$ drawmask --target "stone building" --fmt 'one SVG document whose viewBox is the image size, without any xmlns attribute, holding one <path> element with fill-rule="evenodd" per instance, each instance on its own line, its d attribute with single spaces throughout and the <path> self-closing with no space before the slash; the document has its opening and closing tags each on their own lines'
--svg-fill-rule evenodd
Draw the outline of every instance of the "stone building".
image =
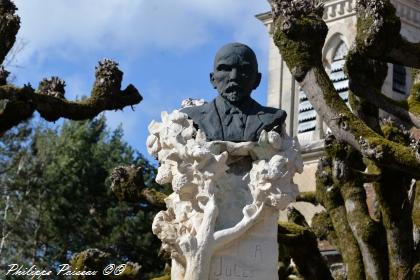
<svg viewBox="0 0 420 280">
<path fill-rule="evenodd" d="M 295 176 L 294 180 L 298 185 L 301 192 L 315 190 L 315 173 L 319 159 L 323 153 L 323 139 L 328 129 L 320 116 L 318 116 L 306 97 L 304 92 L 300 90 L 298 83 L 293 78 L 273 41 L 271 32 L 273 23 L 269 11 L 256 16 L 266 26 L 270 36 L 269 51 L 269 60 L 267 106 L 281 108 L 287 112 L 288 116 L 286 123 L 288 133 L 298 137 L 302 147 L 302 154 L 305 164 L 303 173 Z M 353 43 L 356 35 L 356 0 L 329 0 L 325 2 L 324 19 L 329 29 L 323 50 L 323 62 L 327 72 L 332 80 L 335 87 L 344 100 L 348 101 L 348 80 L 343 70 L 346 54 Z M 401 20 L 401 34 L 411 42 L 420 42 L 420 0 L 391 0 Z M 407 98 L 412 83 L 410 69 L 399 65 L 388 64 L 388 75 L 382 89 L 383 94 L 398 100 Z M 319 245 L 323 255 L 327 258 L 332 270 L 341 268 L 339 253 L 327 242 L 320 242 Z M 322 210 L 322 206 L 316 206 L 303 202 L 298 202 L 293 205 L 310 221 L 315 213 Z M 369 186 L 367 190 L 368 204 L 372 204 L 373 191 Z M 281 212 L 280 219 L 286 219 L 285 214 Z"/>
<path fill-rule="evenodd" d="M 270 35 L 269 52 L 268 90 L 267 101 L 268 106 L 281 108 L 287 112 L 288 116 L 286 123 L 289 135 L 297 136 L 303 148 L 303 156 L 305 163 L 304 173 L 294 178 L 301 191 L 313 191 L 315 187 L 315 173 L 318 160 L 323 152 L 323 138 L 328 129 L 320 117 L 316 113 L 307 99 L 304 92 L 299 89 L 299 85 L 292 77 L 290 72 L 273 42 L 271 31 L 273 22 L 269 11 L 256 16 L 266 27 Z M 356 0 L 329 0 L 325 2 L 324 19 L 329 29 L 323 50 L 323 63 L 341 97 L 347 101 L 348 95 L 348 80 L 343 71 L 345 56 L 355 39 L 356 31 Z M 390 0 L 394 5 L 401 20 L 401 34 L 411 42 L 420 42 L 420 0 Z M 411 83 L 410 69 L 402 66 L 389 64 L 387 77 L 382 90 L 388 96 L 398 100 L 407 98 Z"/>
</svg>

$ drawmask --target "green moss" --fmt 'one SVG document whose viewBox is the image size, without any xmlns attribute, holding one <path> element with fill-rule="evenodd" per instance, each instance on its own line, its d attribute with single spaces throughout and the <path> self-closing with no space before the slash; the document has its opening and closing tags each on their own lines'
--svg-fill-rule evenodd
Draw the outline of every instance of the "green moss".
<svg viewBox="0 0 420 280">
<path fill-rule="evenodd" d="M 282 31 L 283 18 L 279 18 L 276 23 L 277 27 L 273 38 L 275 43 L 278 47 L 282 56 L 292 73 L 298 81 L 304 78 L 306 72 L 314 66 L 321 63 L 321 51 L 324 44 L 326 35 L 328 30 L 326 24 L 314 14 L 310 14 L 290 22 L 292 26 L 289 31 L 286 32 Z"/>
<path fill-rule="evenodd" d="M 363 54 L 368 54 L 372 57 L 383 57 L 387 55 L 391 49 L 392 49 L 398 44 L 398 40 L 395 39 L 400 37 L 399 33 L 401 25 L 400 19 L 396 15 L 396 11 L 393 5 L 388 1 L 384 1 L 385 4 L 382 8 L 378 3 L 377 7 L 379 7 L 377 12 L 382 23 L 377 27 L 378 20 L 376 20 L 372 10 L 361 10 L 357 18 L 357 32 L 356 41 L 357 49 Z"/>
<path fill-rule="evenodd" d="M 154 206 L 158 208 L 164 209 L 166 205 L 164 199 L 167 198 L 167 195 L 154 189 L 150 188 L 147 188 L 143 190 L 141 194 L 142 195 L 141 198 L 149 203 Z"/>
<path fill-rule="evenodd" d="M 72 271 L 95 271 L 102 272 L 106 265 L 108 261 L 109 255 L 97 249 L 88 249 L 84 251 L 76 254 L 72 257 L 71 263 Z M 96 275 L 89 275 L 91 276 L 83 275 L 79 275 L 73 276 L 72 280 L 78 280 L 97 279 L 99 280 L 104 279 L 104 275 L 101 272 Z"/>
<path fill-rule="evenodd" d="M 346 212 L 344 206 L 328 211 L 333 223 L 335 231 L 338 237 L 339 247 L 341 253 L 344 261 L 347 265 L 348 279 L 364 279 L 364 268 L 362 256 L 358 245 L 356 240 L 353 235 L 350 227 L 347 221 Z"/>
<path fill-rule="evenodd" d="M 328 107 L 335 112 L 340 112 L 340 114 L 335 121 L 336 121 L 339 126 L 344 127 L 357 139 L 362 139 L 365 143 L 363 148 L 365 155 L 381 164 L 388 164 L 405 171 L 414 174 L 420 174 L 420 165 L 414 153 L 410 148 L 388 140 L 376 133 L 350 111 L 341 98 L 336 93 L 324 70 L 321 68 L 315 70 L 316 79 L 322 89 L 324 89 L 324 97 Z"/>
<path fill-rule="evenodd" d="M 419 179 L 416 183 L 416 191 L 414 203 L 412 213 L 413 224 L 419 228 L 420 228 L 420 181 Z"/>
<path fill-rule="evenodd" d="M 412 278 L 410 279 L 415 280 L 416 280 L 420 279 L 420 263 L 416 263 L 412 270 Z"/>
<path fill-rule="evenodd" d="M 410 94 L 407 100 L 408 107 L 410 112 L 414 114 L 419 117 L 420 117 L 420 82 L 419 82 L 417 83 L 416 83 L 412 86 Z"/>
<path fill-rule="evenodd" d="M 384 271 L 387 265 L 386 260 L 382 260 L 380 259 L 382 255 L 386 254 L 386 248 L 384 231 L 380 225 L 375 221 L 371 219 L 369 213 L 366 202 L 366 194 L 362 182 L 352 179 L 352 180 L 343 184 L 341 188 L 341 192 L 345 201 L 350 201 L 354 204 L 353 211 L 347 213 L 347 218 L 350 224 L 352 224 L 355 228 L 355 237 L 360 238 L 359 242 L 363 242 L 369 245 L 370 254 L 375 255 L 375 259 L 378 260 L 376 266 L 381 267 L 378 271 Z"/>
<path fill-rule="evenodd" d="M 316 279 L 333 280 L 329 270 L 324 260 L 319 251 L 315 234 L 308 228 L 292 223 L 288 223 L 278 222 L 278 240 L 279 244 L 283 245 L 295 263 L 299 273 L 305 279 Z"/>
<path fill-rule="evenodd" d="M 413 256 L 413 238 L 412 234 L 413 230 L 413 223 L 411 215 L 411 210 L 408 201 L 407 189 L 411 181 L 411 176 L 407 175 L 400 171 L 390 169 L 383 167 L 382 174 L 379 184 L 374 184 L 375 191 L 379 207 L 380 207 L 382 222 L 386 230 L 387 242 L 389 261 L 389 279 L 407 279 L 411 269 L 411 264 Z"/>
<path fill-rule="evenodd" d="M 337 240 L 337 236 L 334 230 L 334 228 L 331 220 L 327 212 L 322 212 L 315 214 L 313 218 L 312 219 L 312 225 L 311 227 L 318 239 L 323 240 L 327 240 L 332 244 L 336 246 L 338 245 Z"/>
<path fill-rule="evenodd" d="M 410 143 L 410 139 L 408 134 L 407 133 L 403 133 L 400 128 L 396 127 L 394 123 L 389 122 L 385 122 L 381 127 L 381 129 L 385 138 L 392 141 L 400 144 L 407 145 Z"/>
<path fill-rule="evenodd" d="M 374 18 L 370 16 L 370 17 L 361 18 L 361 17 L 358 18 L 356 26 L 357 28 L 357 33 L 356 40 L 357 48 L 362 51 L 365 50 L 365 42 L 369 42 L 370 37 L 371 35 L 369 31 L 374 22 Z"/>
<path fill-rule="evenodd" d="M 348 76 L 352 78 L 353 81 L 359 84 L 363 85 L 364 88 L 369 87 L 367 88 L 379 89 L 381 88 L 387 76 L 388 70 L 387 64 L 384 62 L 372 59 L 370 59 L 364 55 L 360 53 L 359 49 L 351 49 L 346 57 L 345 70 Z"/>
<path fill-rule="evenodd" d="M 343 201 L 338 187 L 334 185 L 332 167 L 331 157 L 324 157 L 319 164 L 316 173 L 316 199 L 328 210 L 334 209 L 343 205 Z M 330 147 L 330 152 L 334 148 Z"/>
<path fill-rule="evenodd" d="M 317 203 L 318 205 L 318 201 L 317 201 L 315 192 L 301 192 L 296 199 L 296 201 L 299 201 L 311 203 L 316 205 Z"/>
<path fill-rule="evenodd" d="M 122 201 L 135 202 L 139 202 L 142 198 L 142 190 L 145 188 L 143 176 L 141 168 L 137 168 L 133 166 L 121 166 L 114 169 L 111 174 L 110 178 L 112 182 L 111 189 L 118 199 Z"/>
<path fill-rule="evenodd" d="M 278 225 L 278 242 L 284 244 L 292 245 L 293 244 L 299 244 L 303 240 L 308 237 L 312 238 L 316 238 L 315 237 L 312 232 L 303 226 L 298 225 L 294 223 L 283 222 L 279 222 Z"/>
<path fill-rule="evenodd" d="M 171 280 L 171 276 L 169 275 L 165 275 L 155 278 L 151 279 L 153 280 Z"/>
<path fill-rule="evenodd" d="M 316 172 L 316 197 L 317 201 L 321 203 L 324 207 L 327 207 L 326 202 L 327 204 L 326 197 L 326 189 L 333 185 L 332 178 L 332 171 L 331 164 L 329 160 L 325 158 L 322 158 L 321 161 L 318 166 L 318 170 Z M 334 207 L 329 205 L 328 203 L 328 207 Z"/>
</svg>

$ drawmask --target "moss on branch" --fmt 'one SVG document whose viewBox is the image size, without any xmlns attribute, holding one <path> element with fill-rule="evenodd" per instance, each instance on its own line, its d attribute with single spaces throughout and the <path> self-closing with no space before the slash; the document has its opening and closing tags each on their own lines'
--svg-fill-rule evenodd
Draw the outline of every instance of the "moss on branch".
<svg viewBox="0 0 420 280">
<path fill-rule="evenodd" d="M 413 83 L 412 88 L 411 88 L 409 97 L 407 99 L 407 106 L 409 111 L 415 115 L 420 117 L 420 70 L 414 70 L 413 68 Z M 419 56 L 420 58 L 420 53 Z"/>
<path fill-rule="evenodd" d="M 171 276 L 169 274 L 165 274 L 165 275 L 155 278 L 151 279 L 154 280 L 171 280 Z"/>
<path fill-rule="evenodd" d="M 314 234 L 309 228 L 292 223 L 284 223 L 280 222 L 278 225 L 278 243 L 284 245 L 296 265 L 299 272 L 305 279 L 322 280 L 326 280 L 333 279 L 326 263 L 319 251 L 317 244 L 316 236 Z"/>
<path fill-rule="evenodd" d="M 41 80 L 38 90 L 35 90 L 29 85 L 19 88 L 11 85 L 7 85 L 7 77 L 10 73 L 5 70 L 3 66 L 0 67 L 0 100 L 7 100 L 6 108 L 0 112 L 0 135 L 12 127 L 30 118 L 35 111 L 38 111 L 42 117 L 48 121 L 55 121 L 62 117 L 74 120 L 81 120 L 93 118 L 103 111 L 108 110 L 120 110 L 127 106 L 138 104 L 142 99 L 141 95 L 133 85 L 129 85 L 126 89 L 120 90 L 123 74 L 118 68 L 118 64 L 112 60 L 103 59 L 96 68 L 96 79 L 90 97 L 81 101 L 67 101 L 64 96 L 64 89 L 65 83 L 57 77 Z M 1 0 L 0 5 L 0 64 L 3 64 L 5 58 L 15 43 L 17 33 L 20 27 L 20 18 L 14 13 L 17 9 L 13 2 L 9 0 Z"/>
<path fill-rule="evenodd" d="M 360 53 L 358 49 L 351 49 L 346 58 L 345 69 L 349 77 L 349 88 L 354 94 L 373 105 L 372 108 L 379 108 L 395 116 L 408 123 L 412 123 L 415 127 L 420 127 L 420 106 L 418 88 L 416 82 L 412 89 L 412 93 L 408 100 L 397 101 L 381 93 L 381 89 L 387 75 L 387 67 L 386 63 L 376 60 L 371 59 Z M 377 115 L 377 113 L 371 112 L 372 110 L 368 112 L 358 112 L 360 117 L 366 121 L 372 115 Z M 358 108 L 357 103 L 352 100 L 351 104 L 353 109 Z M 374 127 L 370 126 L 375 129 L 378 127 Z"/>
<path fill-rule="evenodd" d="M 328 156 L 322 158 L 318 165 L 318 168 L 316 174 L 316 189 L 317 199 L 327 210 L 337 237 L 337 246 L 342 255 L 344 261 L 347 265 L 347 273 L 348 279 L 364 279 L 364 268 L 362 255 L 357 242 L 352 233 L 348 220 L 343 198 L 340 191 L 340 186 L 336 183 L 334 177 L 347 178 L 347 171 L 340 169 L 340 166 L 334 163 L 332 155 L 336 156 L 346 154 L 346 151 L 339 149 L 339 145 L 327 137 L 326 150 Z"/>
<path fill-rule="evenodd" d="M 16 35 L 20 27 L 20 20 L 19 16 L 14 13 L 17 9 L 13 2 L 9 0 L 2 0 L 0 3 L 0 60 L 0 64 L 3 64 L 4 60 L 6 56 L 14 45 L 16 39 Z"/>
<path fill-rule="evenodd" d="M 322 19 L 322 13 L 318 13 L 314 5 L 309 4 L 298 12 L 292 1 L 269 1 L 274 11 L 275 32 L 274 39 L 284 59 L 301 85 L 311 103 L 336 136 L 342 140 L 346 141 L 365 155 L 379 164 L 388 165 L 412 174 L 416 177 L 420 177 L 420 156 L 409 148 L 385 139 L 376 133 L 350 111 L 336 91 L 324 69 L 321 62 L 321 53 L 326 33 L 326 26 Z M 288 16 L 288 8 L 295 17 Z M 393 9 L 388 6 L 384 9 Z"/>
<path fill-rule="evenodd" d="M 279 49 L 282 56 L 286 62 L 294 77 L 299 81 L 303 80 L 308 70 L 315 65 L 321 64 L 321 52 L 328 29 L 325 23 L 322 19 L 323 11 L 322 5 L 315 5 L 315 1 L 300 1 L 301 6 L 292 2 L 294 1 L 273 1 L 269 1 L 273 8 L 274 35 L 273 38 L 275 43 Z"/>
<path fill-rule="evenodd" d="M 64 98 L 64 82 L 55 77 L 41 81 L 39 89 L 35 90 L 29 85 L 20 88 L 12 85 L 6 85 L 0 86 L 0 100 L 8 100 L 10 105 L 0 112 L 0 132 L 3 132 L 32 116 L 35 111 L 38 111 L 43 118 L 49 121 L 55 121 L 62 117 L 73 120 L 81 120 L 93 118 L 103 111 L 108 110 L 120 110 L 127 106 L 138 104 L 142 99 L 141 95 L 133 85 L 128 85 L 126 89 L 120 90 L 122 79 L 122 73 L 118 68 L 116 63 L 109 60 L 100 61 L 96 73 L 96 80 L 93 88 L 91 97 L 78 101 L 69 101 Z M 14 110 L 14 115 L 8 112 Z"/>
<path fill-rule="evenodd" d="M 404 37 L 400 36 L 395 38 L 395 41 L 398 42 L 394 48 L 392 49 L 384 60 L 397 64 L 404 65 L 409 67 L 420 68 L 420 42 L 415 43 L 407 41 Z"/>
<path fill-rule="evenodd" d="M 337 161 L 341 162 L 343 169 L 347 169 L 348 177 L 335 182 L 340 185 L 340 190 L 345 203 L 347 218 L 349 225 L 358 244 L 361 252 L 365 269 L 366 279 L 385 279 L 387 274 L 388 259 L 383 257 L 386 253 L 385 233 L 381 224 L 375 221 L 370 217 L 366 201 L 366 194 L 363 186 L 363 182 L 356 172 L 354 172 L 351 165 L 355 162 L 350 158 L 341 158 Z M 353 150 L 350 146 L 346 146 L 349 150 Z"/>
<path fill-rule="evenodd" d="M 319 204 L 316 198 L 316 193 L 314 192 L 302 192 L 297 196 L 296 201 L 301 202 L 306 202 L 311 203 L 315 205 Z"/>
<path fill-rule="evenodd" d="M 401 23 L 394 7 L 388 0 L 362 0 L 357 2 L 357 30 L 356 41 L 357 49 L 363 54 L 367 54 L 375 56 L 385 56 L 390 50 L 394 48 L 397 43 L 395 38 L 399 37 Z"/>
<path fill-rule="evenodd" d="M 401 22 L 392 3 L 388 0 L 364 0 L 358 1 L 357 8 L 357 26 L 356 45 L 357 49 L 360 53 L 369 57 L 387 62 L 399 64 L 413 67 L 420 68 L 420 43 L 412 43 L 408 41 L 400 35 Z"/>
<path fill-rule="evenodd" d="M 312 223 L 311 228 L 319 240 L 326 240 L 331 244 L 338 247 L 338 243 L 337 236 L 332 223 L 331 219 L 328 214 L 327 212 L 319 212 L 321 213 L 316 213 L 312 219 Z"/>
<path fill-rule="evenodd" d="M 111 189 L 118 199 L 122 201 L 132 202 L 135 203 L 140 202 L 144 202 L 158 209 L 164 209 L 166 205 L 164 200 L 167 196 L 163 193 L 151 188 L 147 188 L 144 183 L 142 167 L 128 166 L 120 166 L 115 168 L 110 175 L 111 185 Z"/>
<path fill-rule="evenodd" d="M 311 74 L 307 82 L 306 80 L 303 87 L 309 99 L 314 98 L 318 99 L 313 104 L 318 113 L 323 116 L 324 120 L 331 129 L 337 138 L 350 144 L 365 156 L 374 161 L 381 166 L 389 166 L 393 168 L 413 175 L 416 177 L 420 176 L 420 156 L 414 151 L 408 147 L 388 140 L 376 133 L 361 120 L 350 111 L 343 101 L 338 95 L 325 71 L 321 66 L 311 70 Z"/>
<path fill-rule="evenodd" d="M 413 263 L 414 253 L 413 234 L 413 226 L 411 216 L 411 207 L 408 202 L 407 189 L 404 190 L 404 187 L 408 188 L 411 178 L 397 171 L 384 168 L 382 171 L 383 174 L 379 183 L 374 185 L 382 221 L 386 231 L 389 260 L 389 279 L 408 279 L 411 274 L 411 270 Z M 402 189 L 395 190 L 395 186 L 402 186 Z"/>
<path fill-rule="evenodd" d="M 141 279 L 141 267 L 138 263 L 129 262 L 122 264 L 120 272 L 118 268 L 119 264 L 113 264 L 114 269 L 108 276 L 104 271 L 111 262 L 109 254 L 102 251 L 98 249 L 91 249 L 86 250 L 79 253 L 74 254 L 71 261 L 71 271 L 76 274 L 71 278 L 74 280 L 87 280 L 91 279 L 96 280 L 132 280 Z M 84 274 L 79 272 L 77 276 L 77 271 L 82 272 L 97 272 L 92 275 L 82 275 Z M 114 275 L 118 273 L 120 275 Z"/>
</svg>

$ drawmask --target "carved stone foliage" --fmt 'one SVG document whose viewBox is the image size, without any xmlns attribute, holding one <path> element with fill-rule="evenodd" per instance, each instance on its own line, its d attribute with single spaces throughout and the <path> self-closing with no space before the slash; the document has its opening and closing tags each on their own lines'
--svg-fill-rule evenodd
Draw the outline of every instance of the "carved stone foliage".
<svg viewBox="0 0 420 280">
<path fill-rule="evenodd" d="M 152 122 L 149 126 L 150 135 L 147 140 L 148 152 L 158 159 L 160 164 L 156 180 L 160 184 L 172 184 L 173 193 L 165 200 L 168 210 L 159 212 L 155 218 L 152 228 L 154 233 L 162 240 L 163 249 L 171 253 L 172 260 L 172 279 L 211 279 L 212 256 L 234 241 L 239 241 L 245 237 L 250 228 L 270 216 L 276 221 L 278 210 L 283 209 L 297 196 L 297 188 L 292 179 L 296 171 L 301 172 L 303 167 L 297 140 L 276 132 L 262 132 L 258 142 L 244 142 L 238 143 L 223 141 L 207 142 L 204 133 L 194 127 L 192 120 L 188 119 L 187 115 L 178 111 L 169 114 L 163 111 L 162 122 Z M 226 189 L 232 189 L 234 198 L 226 194 Z M 226 211 L 226 205 L 230 205 L 233 211 Z M 239 190 L 243 190 L 246 195 L 241 195 Z M 235 209 L 240 211 L 235 215 Z"/>
</svg>

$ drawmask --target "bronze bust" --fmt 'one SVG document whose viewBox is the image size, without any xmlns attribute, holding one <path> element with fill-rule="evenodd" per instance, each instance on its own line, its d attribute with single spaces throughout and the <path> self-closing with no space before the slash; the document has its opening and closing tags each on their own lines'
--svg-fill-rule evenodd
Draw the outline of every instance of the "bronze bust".
<svg viewBox="0 0 420 280">
<path fill-rule="evenodd" d="M 208 141 L 220 140 L 236 142 L 253 141 L 257 141 L 262 130 L 270 131 L 274 129 L 280 132 L 287 114 L 283 110 L 269 107 L 264 107 L 254 100 L 250 96 L 253 89 L 257 88 L 261 79 L 261 73 L 258 72 L 258 66 L 256 56 L 252 49 L 245 45 L 240 43 L 231 43 L 222 47 L 217 53 L 214 60 L 214 70 L 210 75 L 210 80 L 214 88 L 218 91 L 219 95 L 212 101 L 203 105 L 183 108 L 181 112 L 186 113 L 193 121 L 196 126 L 205 132 Z"/>
</svg>

